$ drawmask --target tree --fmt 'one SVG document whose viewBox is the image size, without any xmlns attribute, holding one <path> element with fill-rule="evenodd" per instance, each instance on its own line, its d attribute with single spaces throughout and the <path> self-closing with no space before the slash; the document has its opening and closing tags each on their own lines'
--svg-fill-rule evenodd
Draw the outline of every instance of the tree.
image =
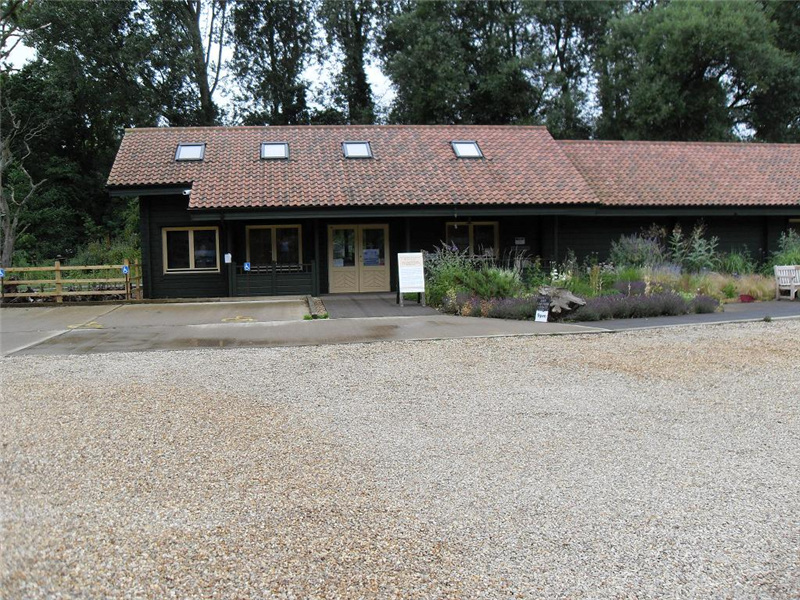
<svg viewBox="0 0 800 600">
<path fill-rule="evenodd" d="M 2 131 L 0 138 L 0 267 L 11 267 L 17 239 L 31 224 L 21 222 L 22 215 L 37 192 L 44 185 L 45 180 L 35 181 L 28 168 L 27 162 L 32 153 L 30 146 L 31 140 L 41 135 L 42 127 L 31 127 L 24 123 L 7 103 L 0 101 L 0 127 Z"/>
<path fill-rule="evenodd" d="M 341 68 L 334 80 L 335 98 L 345 113 L 347 122 L 353 124 L 370 124 L 375 122 L 375 107 L 365 68 L 370 45 L 370 35 L 372 27 L 372 21 L 376 14 L 376 6 L 374 0 L 322 0 L 318 15 L 326 33 L 328 46 L 338 46 Z"/>
<path fill-rule="evenodd" d="M 520 2 L 450 2 L 424 2 L 402 3 L 383 11 L 379 51 L 386 72 L 394 84 L 397 94 L 392 110 L 392 120 L 404 123 L 522 123 L 537 121 L 543 91 L 536 77 L 541 62 L 540 49 L 529 33 L 530 25 Z"/>
<path fill-rule="evenodd" d="M 621 2 L 604 0 L 588 2 L 558 1 L 547 0 L 527 3 L 526 8 L 530 13 L 537 36 L 542 42 L 544 69 L 542 76 L 542 85 L 546 90 L 543 112 L 548 129 L 554 137 L 572 139 L 589 137 L 593 127 L 589 106 L 591 101 L 592 77 L 597 67 L 598 53 L 607 32 L 609 19 L 621 8 Z"/>
<path fill-rule="evenodd" d="M 196 116 L 196 125 L 213 125 L 219 123 L 219 109 L 213 99 L 220 80 L 223 50 L 225 42 L 228 0 L 163 0 L 152 3 L 154 19 L 161 34 L 171 41 L 175 50 L 185 52 L 186 70 L 197 89 L 200 106 Z M 208 30 L 205 34 L 201 29 L 201 20 L 205 14 L 208 19 Z M 217 44 L 217 57 L 212 59 L 212 47 Z"/>
<path fill-rule="evenodd" d="M 307 123 L 309 118 L 307 102 L 308 82 L 301 78 L 312 48 L 312 22 L 310 7 L 305 0 L 298 0 L 290 2 L 262 2 L 258 0 L 239 0 L 232 9 L 231 36 L 234 43 L 234 52 L 230 67 L 238 82 L 241 91 L 235 98 L 238 113 L 244 123 L 281 125 Z"/>
<path fill-rule="evenodd" d="M 776 29 L 775 44 L 786 54 L 788 59 L 778 75 L 770 86 L 756 88 L 751 99 L 753 120 L 752 125 L 757 139 L 772 142 L 800 142 L 800 3 L 768 0 L 764 4 L 765 14 Z"/>
<path fill-rule="evenodd" d="M 753 2 L 670 2 L 636 13 L 629 13 L 615 20 L 604 49 L 604 70 L 600 77 L 600 103 L 603 111 L 597 132 L 601 137 L 631 139 L 725 140 L 759 126 L 760 121 L 754 99 L 779 90 L 780 82 L 796 70 L 796 60 L 776 45 L 776 27 L 766 16 L 761 4 Z"/>
</svg>

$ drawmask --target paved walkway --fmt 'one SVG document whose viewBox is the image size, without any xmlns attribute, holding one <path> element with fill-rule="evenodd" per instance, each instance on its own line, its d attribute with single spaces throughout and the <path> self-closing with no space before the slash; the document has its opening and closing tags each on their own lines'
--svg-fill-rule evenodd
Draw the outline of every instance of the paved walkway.
<svg viewBox="0 0 800 600">
<path fill-rule="evenodd" d="M 419 305 L 416 300 L 404 302 L 403 308 L 397 302 L 397 297 L 395 293 L 377 293 L 373 294 L 334 294 L 321 296 L 330 317 L 334 319 L 342 318 L 377 317 L 435 315 L 439 313 L 435 309 Z"/>
<path fill-rule="evenodd" d="M 6 308 L 0 309 L 0 351 L 4 356 L 28 354 L 87 354 L 91 353 L 205 348 L 299 346 L 383 341 L 580 333 L 595 333 L 639 328 L 761 319 L 768 315 L 774 318 L 800 318 L 800 302 L 777 302 L 727 305 L 725 313 L 576 324 L 546 323 L 448 316 L 414 304 L 402 310 L 418 312 L 417 316 L 360 316 L 348 318 L 341 315 L 362 313 L 367 315 L 394 308 L 381 297 L 347 306 L 345 297 L 325 297 L 328 310 L 339 310 L 339 319 L 304 321 L 307 309 L 304 297 L 242 302 L 118 305 Z"/>
</svg>

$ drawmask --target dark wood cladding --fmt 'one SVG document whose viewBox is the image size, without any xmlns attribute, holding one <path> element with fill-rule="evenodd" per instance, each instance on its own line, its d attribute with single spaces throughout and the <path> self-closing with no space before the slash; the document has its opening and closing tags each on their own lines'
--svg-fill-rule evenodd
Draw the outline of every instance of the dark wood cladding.
<svg viewBox="0 0 800 600">
<path fill-rule="evenodd" d="M 671 215 L 643 210 L 635 215 L 605 215 L 584 216 L 565 209 L 563 214 L 518 214 L 466 216 L 455 207 L 451 216 L 431 215 L 422 207 L 404 216 L 349 216 L 345 209 L 337 219 L 298 212 L 296 217 L 277 217 L 273 210 L 254 211 L 249 219 L 225 220 L 226 212 L 212 218 L 208 213 L 201 219 L 189 212 L 187 196 L 149 196 L 140 198 L 145 297 L 152 298 L 224 297 L 234 295 L 263 295 L 328 293 L 328 224 L 389 224 L 392 290 L 396 289 L 396 253 L 407 251 L 432 250 L 445 240 L 446 223 L 454 221 L 498 221 L 500 255 L 515 250 L 517 238 L 524 238 L 523 248 L 530 256 L 540 256 L 544 261 L 563 260 L 570 249 L 581 259 L 596 253 L 599 260 L 607 260 L 612 242 L 621 236 L 635 233 L 654 224 L 670 229 L 679 223 L 687 233 L 701 218 L 707 226 L 709 235 L 719 236 L 719 251 L 747 248 L 756 258 L 762 258 L 776 249 L 780 234 L 790 226 L 789 216 L 723 214 L 703 216 Z M 224 263 L 224 253 L 231 253 L 234 266 L 246 262 L 246 225 L 299 225 L 302 229 L 302 263 L 314 263 L 315 286 L 310 272 L 281 275 L 277 283 L 230 272 L 231 266 Z M 163 274 L 162 231 L 163 227 L 185 227 L 190 226 L 219 226 L 221 273 Z"/>
</svg>

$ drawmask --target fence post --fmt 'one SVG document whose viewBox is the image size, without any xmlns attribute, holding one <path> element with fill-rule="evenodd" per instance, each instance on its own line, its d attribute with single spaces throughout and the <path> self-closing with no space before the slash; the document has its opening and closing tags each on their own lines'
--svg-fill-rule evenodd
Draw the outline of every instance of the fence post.
<svg viewBox="0 0 800 600">
<path fill-rule="evenodd" d="M 56 260 L 54 265 L 55 277 L 56 303 L 63 303 L 63 288 L 61 280 L 61 262 L 58 260 Z"/>
<path fill-rule="evenodd" d="M 131 300 L 131 282 L 130 263 L 129 259 L 124 259 L 123 265 L 128 267 L 127 273 L 125 273 L 125 290 L 126 300 Z"/>
<path fill-rule="evenodd" d="M 272 261 L 271 266 L 271 291 L 270 295 L 277 295 L 277 263 Z"/>
</svg>

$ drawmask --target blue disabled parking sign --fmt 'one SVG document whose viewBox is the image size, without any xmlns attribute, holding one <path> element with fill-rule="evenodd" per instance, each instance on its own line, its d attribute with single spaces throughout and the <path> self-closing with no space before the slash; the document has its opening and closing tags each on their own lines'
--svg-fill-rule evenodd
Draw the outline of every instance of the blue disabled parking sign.
<svg viewBox="0 0 800 600">
<path fill-rule="evenodd" d="M 245 262 L 243 266 L 245 272 L 249 272 L 251 269 L 251 263 L 249 262 Z"/>
<path fill-rule="evenodd" d="M 0 278 L 4 278 L 5 276 L 5 270 L 1 268 L 0 269 Z"/>
<path fill-rule="evenodd" d="M 129 266 L 128 265 L 124 265 L 122 268 L 122 273 L 126 275 L 129 274 L 130 270 Z"/>
</svg>

